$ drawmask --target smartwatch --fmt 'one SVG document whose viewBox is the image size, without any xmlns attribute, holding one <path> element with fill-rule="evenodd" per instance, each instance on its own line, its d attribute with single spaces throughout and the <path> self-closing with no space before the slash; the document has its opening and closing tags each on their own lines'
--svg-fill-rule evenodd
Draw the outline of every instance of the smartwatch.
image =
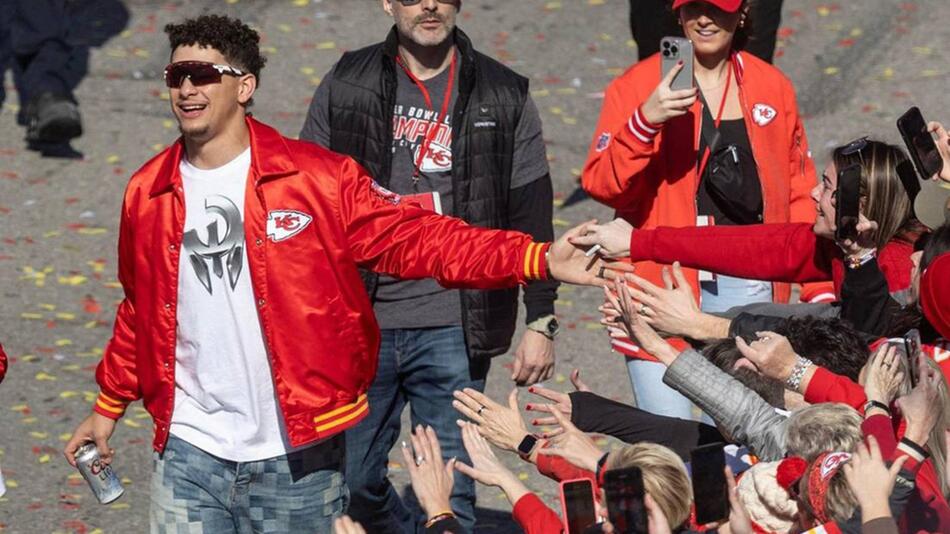
<svg viewBox="0 0 950 534">
<path fill-rule="evenodd" d="M 559 324 L 556 317 L 552 314 L 549 314 L 541 317 L 527 324 L 527 328 L 540 333 L 549 339 L 553 339 L 559 332 Z"/>
<path fill-rule="evenodd" d="M 518 454 L 524 457 L 528 457 L 536 445 L 539 440 L 538 437 L 531 434 L 527 434 L 518 446 L 517 449 Z"/>
</svg>

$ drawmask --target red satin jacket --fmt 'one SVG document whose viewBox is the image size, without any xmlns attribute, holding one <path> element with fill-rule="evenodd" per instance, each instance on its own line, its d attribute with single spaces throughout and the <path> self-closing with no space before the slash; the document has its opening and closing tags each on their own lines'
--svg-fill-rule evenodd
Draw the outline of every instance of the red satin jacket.
<svg viewBox="0 0 950 534">
<path fill-rule="evenodd" d="M 547 244 L 536 243 L 522 233 L 480 229 L 402 202 L 399 196 L 379 187 L 355 161 L 310 143 L 288 139 L 270 127 L 248 117 L 252 160 L 245 199 L 245 243 L 254 295 L 271 364 L 278 402 L 292 447 L 329 437 L 359 422 L 368 412 L 366 392 L 376 371 L 380 333 L 357 268 L 365 268 L 403 278 L 434 278 L 443 286 L 481 289 L 516 285 L 545 277 Z M 93 410 L 117 420 L 130 402 L 141 398 L 154 420 L 154 449 L 164 450 L 173 409 L 179 259 L 184 229 L 184 197 L 179 165 L 184 150 L 181 139 L 145 164 L 131 179 L 124 196 L 119 237 L 119 279 L 126 294 L 118 309 L 113 334 L 95 374 L 101 391 Z"/>
</svg>

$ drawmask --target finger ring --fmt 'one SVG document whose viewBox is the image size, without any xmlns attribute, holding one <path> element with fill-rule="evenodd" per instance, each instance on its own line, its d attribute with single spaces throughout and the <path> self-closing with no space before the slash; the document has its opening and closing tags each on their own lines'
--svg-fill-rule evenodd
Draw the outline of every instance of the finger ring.
<svg viewBox="0 0 950 534">
<path fill-rule="evenodd" d="M 415 463 L 417 467 L 418 466 L 422 465 L 426 461 L 425 457 L 421 455 L 417 455 L 415 459 Z"/>
<path fill-rule="evenodd" d="M 605 275 L 605 269 L 606 269 L 605 265 L 601 265 L 599 268 L 598 272 L 597 277 L 602 279 L 606 278 Z"/>
<path fill-rule="evenodd" d="M 646 305 L 641 305 L 640 309 L 638 310 L 638 314 L 644 316 L 650 311 L 650 308 Z"/>
<path fill-rule="evenodd" d="M 483 410 L 485 410 L 486 407 L 484 406 L 480 406 L 480 408 L 476 411 L 476 415 L 480 416 Z"/>
</svg>

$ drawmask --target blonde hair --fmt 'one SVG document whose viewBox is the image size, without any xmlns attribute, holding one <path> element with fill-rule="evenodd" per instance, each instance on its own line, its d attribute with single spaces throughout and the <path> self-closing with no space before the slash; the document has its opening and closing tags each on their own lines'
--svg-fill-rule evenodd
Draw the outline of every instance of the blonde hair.
<svg viewBox="0 0 950 534">
<path fill-rule="evenodd" d="M 671 527 L 675 529 L 687 520 L 691 512 L 692 500 L 691 484 L 683 461 L 669 448 L 653 443 L 640 443 L 626 446 L 610 453 L 606 465 L 607 470 L 622 469 L 630 467 L 638 467 L 642 473 L 645 491 L 650 494 L 666 517 Z"/>
<path fill-rule="evenodd" d="M 920 355 L 939 377 L 937 386 L 939 406 L 934 407 L 940 411 L 937 421 L 929 436 L 927 444 L 942 492 L 945 498 L 950 494 L 950 486 L 948 486 L 946 474 L 947 462 L 946 432 L 950 427 L 950 409 L 950 395 L 945 377 L 939 364 L 925 354 Z"/>
<path fill-rule="evenodd" d="M 810 462 L 823 452 L 830 450 L 852 452 L 862 440 L 861 426 L 863 419 L 859 412 L 847 405 L 835 403 L 819 403 L 794 411 L 790 417 L 787 429 L 786 448 L 788 455 L 801 457 Z"/>
</svg>

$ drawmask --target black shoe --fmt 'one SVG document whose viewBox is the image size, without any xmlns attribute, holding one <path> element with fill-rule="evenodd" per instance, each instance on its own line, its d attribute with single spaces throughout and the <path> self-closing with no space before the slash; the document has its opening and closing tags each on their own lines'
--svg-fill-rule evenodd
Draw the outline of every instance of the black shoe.
<svg viewBox="0 0 950 534">
<path fill-rule="evenodd" d="M 82 132 L 82 125 L 78 105 L 69 97 L 47 92 L 40 95 L 30 102 L 26 111 L 26 116 L 28 120 L 26 138 L 27 142 L 56 143 L 61 143 L 80 136 Z"/>
</svg>

